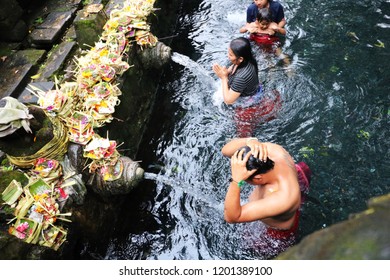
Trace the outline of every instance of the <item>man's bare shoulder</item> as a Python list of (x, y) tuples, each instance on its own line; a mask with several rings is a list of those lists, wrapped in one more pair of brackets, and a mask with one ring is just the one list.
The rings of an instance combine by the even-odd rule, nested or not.
[(280, 145), (275, 143), (266, 142), (268, 152), (270, 159), (271, 159), (277, 164), (287, 165), (289, 167), (294, 170), (295, 173), (294, 161), (290, 154), (288, 153), (286, 149)]
[(287, 152), (288, 155), (288, 153), (281, 145), (274, 143), (268, 142), (263, 143), (266, 144), (267, 148), (268, 151), (270, 155), (276, 157), (280, 156), (284, 156)]

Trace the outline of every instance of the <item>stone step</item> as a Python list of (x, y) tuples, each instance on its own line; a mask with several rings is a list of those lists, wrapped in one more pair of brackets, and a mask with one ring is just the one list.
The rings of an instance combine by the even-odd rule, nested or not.
[(65, 63), (74, 48), (76, 44), (75, 42), (62, 42), (49, 56), (46, 61), (45, 66), (36, 76), (35, 82), (29, 83), (20, 95), (18, 100), (23, 103), (36, 103), (38, 99), (35, 95), (31, 93), (28, 89), (31, 85), (45, 91), (49, 90), (54, 88), (53, 76), (64, 68)]
[(56, 47), (51, 53), (47, 59), (46, 61), (46, 65), (43, 69), (43, 70), (39, 72), (39, 78), (37, 78), (37, 81), (42, 81), (53, 80), (53, 75), (57, 74), (64, 66), (65, 61), (69, 58), (69, 56), (77, 43), (73, 42), (69, 41), (70, 42), (63, 42)]
[(45, 50), (28, 49), (24, 50), (18, 51), (9, 56), (6, 57), (4, 61), (0, 65), (0, 99), (4, 97), (10, 96), (18, 98), (20, 94), (26, 86), (30, 79), (30, 75), (32, 75), (37, 69), (37, 64), (41, 62), (46, 54)]
[(51, 12), (47, 17), (42, 24), (32, 31), (29, 37), (30, 43), (34, 46), (42, 46), (55, 44), (60, 37), (64, 34), (66, 30), (72, 22), (72, 20), (78, 8), (72, 8), (71, 10), (62, 12)]
[(37, 96), (31, 93), (28, 89), (37, 88), (45, 92), (49, 90), (54, 89), (55, 84), (54, 83), (54, 82), (49, 81), (47, 82), (35, 82), (29, 83), (22, 93), (20, 95), (18, 99), (20, 102), (24, 103), (37, 104), (38, 98)]

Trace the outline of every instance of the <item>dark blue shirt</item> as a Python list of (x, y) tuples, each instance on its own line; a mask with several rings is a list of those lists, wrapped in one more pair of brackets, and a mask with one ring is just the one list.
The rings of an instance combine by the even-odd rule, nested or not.
[[(284, 11), (282, 6), (279, 2), (273, 1), (269, 1), (269, 8), (271, 12), (272, 21), (278, 23), (284, 18)], [(257, 18), (258, 10), (258, 6), (254, 3), (253, 3), (248, 7), (247, 12), (247, 21), (248, 23), (255, 22)]]

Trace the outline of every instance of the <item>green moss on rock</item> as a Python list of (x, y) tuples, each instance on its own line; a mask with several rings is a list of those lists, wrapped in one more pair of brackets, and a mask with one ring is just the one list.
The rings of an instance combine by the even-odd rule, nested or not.
[(2, 193), (8, 186), (12, 180), (15, 180), (21, 183), (22, 187), (23, 186), (27, 185), (28, 181), (28, 179), (23, 172), (17, 170), (13, 170), (11, 171), (0, 171), (0, 193)]

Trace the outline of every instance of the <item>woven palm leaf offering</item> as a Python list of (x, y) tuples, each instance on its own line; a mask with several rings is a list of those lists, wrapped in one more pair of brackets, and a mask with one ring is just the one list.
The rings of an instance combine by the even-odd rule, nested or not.
[(115, 111), (115, 107), (120, 103), (120, 99), (116, 96), (108, 96), (104, 99), (93, 96), (90, 96), (86, 98), (84, 105), (84, 110), (90, 114), (94, 120), (94, 127), (100, 127), (107, 123), (111, 122), (113, 118), (112, 115)]
[(58, 111), (57, 114), (63, 121), (71, 115), (74, 104), (77, 100), (78, 99), (77, 95), (78, 91), (78, 84), (75, 82), (66, 82), (62, 84), (61, 85), (60, 89), (64, 96), (63, 95), (63, 100), (64, 100), (62, 105), (61, 110)]
[(117, 150), (117, 146), (116, 141), (110, 141), (109, 139), (105, 138), (95, 135), (91, 141), (84, 148), (84, 157), (91, 159), (91, 163), (89, 165), (89, 171), (92, 172), (98, 171), (102, 173), (104, 179), (104, 174), (111, 171), (112, 175), (105, 176), (110, 178), (112, 181), (115, 178), (119, 178), (122, 173), (123, 169), (120, 165), (116, 167), (120, 155)]
[(13, 205), (19, 198), (23, 192), (23, 189), (21, 185), (18, 181), (14, 180), (12, 180), (5, 190), (2, 193), (2, 199), (5, 203), (9, 205)]
[[(103, 42), (101, 42), (108, 51), (107, 53), (103, 52), (99, 52), (100, 55), (105, 56), (111, 55), (116, 55), (121, 57), (121, 61), (124, 55), (129, 49), (130, 46), (125, 34), (126, 33), (120, 32), (117, 31), (119, 30), (110, 30), (109, 32), (103, 33), (103, 37), (102, 38)], [(100, 45), (96, 44), (96, 46), (98, 49)]]
[(102, 40), (108, 41), (109, 36), (116, 33), (122, 33), (130, 40), (134, 39), (139, 46), (155, 46), (158, 40), (154, 35), (150, 33), (150, 26), (145, 20), (149, 14), (155, 10), (153, 7), (155, 0), (144, 1), (146, 0), (135, 0), (131, 1), (125, 1), (123, 9), (119, 10), (114, 10), (112, 11), (109, 19), (104, 27), (104, 31), (102, 35)]
[(34, 197), (34, 196), (46, 193), (52, 190), (52, 186), (51, 188), (48, 183), (45, 182), (41, 177), (30, 183), (24, 188), (26, 193), (31, 196)]
[(109, 96), (117, 96), (121, 95), (121, 92), (117, 85), (113, 85), (110, 83), (105, 82), (101, 82), (97, 84), (92, 88), (92, 93), (94, 97), (98, 98), (103, 99)]
[(69, 131), (69, 140), (75, 143), (79, 144), (84, 145), (89, 142), (92, 138), (94, 134), (93, 127), (93, 118), (89, 115), (82, 112), (76, 112), (78, 111), (74, 112), (73, 112), (72, 116), (68, 119), (67, 120), (67, 124)]
[(38, 240), (39, 236), (42, 226), (43, 225), (33, 220), (26, 218), (18, 218), (15, 223), (14, 225), (9, 228), (9, 232), (12, 236), (13, 235), (27, 243), (36, 243)]
[(15, 208), (15, 212), (14, 213), (15, 217), (25, 217), (32, 206), (34, 202), (34, 198), (31, 195), (24, 192), (18, 201), (18, 202)]
[(34, 166), (31, 170), (31, 171), (34, 175), (38, 175), (40, 177), (47, 183), (57, 182), (62, 174), (62, 168), (58, 161), (57, 160), (42, 158), (40, 158), (35, 161)]
[(49, 247), (57, 251), (62, 244), (66, 239), (67, 233), (67, 231), (61, 226), (51, 226), (45, 230), (42, 231), (42, 233), (41, 237), (39, 241), (39, 245)]
[(44, 91), (32, 85), (31, 85), (26, 89), (39, 98), (37, 102), (40, 107), (46, 111), (49, 115), (54, 116), (58, 116), (64, 119), (68, 117), (70, 113), (73, 106), (73, 101), (77, 88), (77, 84), (68, 82), (61, 85), (60, 87), (56, 78), (55, 81), (55, 89), (46, 91)]
[(92, 61), (98, 62), (104, 65), (108, 65), (114, 69), (117, 75), (121, 75), (130, 67), (128, 63), (122, 59), (124, 53), (127, 49), (128, 43), (125, 37), (119, 34), (115, 33), (107, 38), (105, 43), (99, 42), (95, 44), (95, 45), (87, 55)]
[(104, 181), (113, 181), (117, 180), (122, 176), (124, 168), (124, 165), (121, 159), (118, 159), (116, 163), (115, 164), (105, 165), (100, 168), (100, 173)]
[[(37, 178), (24, 187), (22, 197), (18, 202), (15, 212), (16, 220), (14, 224), (10, 226), (9, 233), (26, 242), (35, 244), (43, 240), (46, 246), (50, 247), (53, 246), (56, 250), (65, 241), (66, 231), (61, 225), (54, 225), (57, 221), (72, 222), (66, 217), (71, 216), (71, 213), (60, 213), (59, 199), (64, 198), (66, 195), (62, 189), (48, 184), (41, 178)], [(60, 230), (61, 234), (61, 239), (56, 242), (58, 233), (56, 233), (56, 237), (51, 242), (47, 242), (47, 231), (51, 230), (52, 227)], [(51, 173), (46, 171), (39, 172), (44, 175)]]

